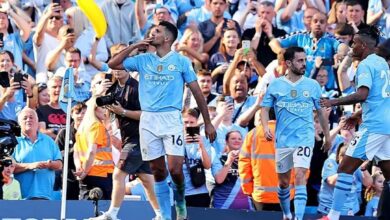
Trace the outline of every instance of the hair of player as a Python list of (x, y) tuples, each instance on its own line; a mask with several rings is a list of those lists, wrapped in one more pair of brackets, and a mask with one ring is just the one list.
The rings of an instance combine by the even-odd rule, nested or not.
[(284, 57), (285, 61), (292, 61), (294, 58), (296, 53), (305, 52), (303, 48), (301, 47), (292, 46), (292, 47), (287, 48), (284, 53)]

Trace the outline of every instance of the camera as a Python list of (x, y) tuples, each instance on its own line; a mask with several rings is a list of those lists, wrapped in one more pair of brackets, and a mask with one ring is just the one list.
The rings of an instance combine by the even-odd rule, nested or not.
[(0, 119), (0, 164), (2, 163), (1, 161), (6, 157), (8, 157), (13, 153), (14, 149), (18, 143), (16, 137), (16, 136), (20, 136), (20, 128), (18, 124), (16, 122), (9, 120)]
[(106, 105), (110, 105), (114, 104), (116, 100), (114, 96), (115, 95), (110, 94), (109, 95), (103, 96), (96, 98), (96, 102), (97, 106), (101, 107)]

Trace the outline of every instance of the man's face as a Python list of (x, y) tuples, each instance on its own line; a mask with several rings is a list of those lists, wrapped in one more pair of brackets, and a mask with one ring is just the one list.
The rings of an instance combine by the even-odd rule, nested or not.
[(48, 84), (49, 94), (51, 102), (52, 101), (58, 101), (60, 93), (61, 87), (61, 83), (63, 83), (59, 80), (50, 80)]
[(47, 25), (47, 28), (51, 30), (52, 29), (57, 29), (61, 28), (64, 24), (63, 18), (63, 14), (62, 10), (61, 10), (59, 15), (53, 16), (50, 17)]
[(198, 83), (203, 94), (208, 95), (206, 94), (210, 94), (211, 89), (212, 85), (212, 80), (211, 76), (199, 76), (198, 79)]
[(311, 26), (313, 17), (318, 11), (312, 8), (309, 8), (305, 10), (304, 15), (304, 24), (306, 28), (308, 31), (312, 30), (312, 27)]
[(263, 18), (264, 19), (265, 19), (271, 23), (272, 23), (274, 16), (275, 16), (274, 7), (270, 6), (266, 6), (261, 4), (260, 5), (258, 9), (258, 16)]
[(361, 60), (363, 56), (364, 50), (364, 43), (360, 36), (359, 35), (355, 35), (353, 39), (352, 48), (353, 53), (352, 54), (353, 57), (359, 60)]
[(168, 21), (168, 23), (171, 19), (171, 15), (168, 9), (163, 7), (159, 7), (161, 8), (156, 9), (156, 11), (154, 15), (154, 16), (155, 23), (157, 23), (161, 21)]
[(320, 13), (316, 13), (312, 18), (311, 23), (311, 31), (314, 35), (314, 36), (318, 37), (322, 36), (326, 29), (326, 25), (327, 25), (326, 21), (326, 17), (324, 14)]
[(65, 56), (65, 61), (67, 66), (76, 69), (80, 66), (80, 61), (81, 59), (79, 54), (77, 53), (73, 53), (67, 52)]
[(19, 122), (21, 127), (21, 131), (24, 133), (29, 132), (37, 132), (38, 130), (38, 119), (36, 114), (33, 109), (29, 109), (22, 111), (22, 112), (20, 116), (20, 120)]
[(352, 6), (347, 6), (347, 18), (348, 22), (353, 22), (357, 25), (358, 25), (363, 21), (364, 13), (363, 9), (362, 9), (361, 5), (357, 4)]
[(166, 37), (165, 32), (165, 28), (162, 26), (157, 26), (153, 28), (150, 33), (150, 37), (152, 38), (152, 42), (150, 44), (153, 46), (157, 46), (162, 45), (165, 41)]
[(316, 81), (322, 86), (325, 86), (327, 84), (328, 80), (328, 75), (327, 70), (323, 69), (319, 69), (321, 70), (319, 71), (316, 77)]
[(197, 126), (197, 118), (193, 117), (193, 116), (188, 114), (184, 114), (183, 116), (183, 120), (184, 126), (185, 128), (189, 127), (193, 127)]
[(231, 95), (233, 98), (233, 99), (246, 97), (248, 93), (248, 87), (247, 78), (242, 74), (235, 74), (232, 78), (230, 84), (230, 89)]
[(211, 0), (211, 6), (210, 4), (212, 14), (213, 16), (218, 18), (223, 17), (224, 11), (226, 10), (227, 6), (227, 5), (226, 1), (222, 0)]
[(290, 61), (288, 60), (287, 59), (286, 63), (289, 68), (290, 72), (297, 75), (303, 75), (305, 74), (306, 66), (306, 56), (304, 52), (296, 52), (293, 60)]

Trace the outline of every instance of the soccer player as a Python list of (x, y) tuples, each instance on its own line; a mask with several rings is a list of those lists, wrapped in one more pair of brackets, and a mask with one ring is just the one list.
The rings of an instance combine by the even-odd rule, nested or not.
[[(171, 219), (171, 209), (169, 195), (169, 187), (167, 181), (167, 171), (165, 161), (165, 155), (167, 155), (168, 168), (172, 178), (175, 203), (177, 215), (177, 220), (187, 219), (187, 214), (184, 196), (184, 178), (182, 168), (184, 157), (184, 145), (183, 124), (181, 114), (184, 84), (187, 83), (196, 100), (204, 119), (206, 136), (210, 139), (211, 143), (215, 138), (215, 130), (211, 123), (206, 104), (198, 84), (196, 80), (196, 76), (189, 59), (171, 50), (171, 46), (176, 39), (178, 32), (176, 27), (168, 22), (162, 21), (150, 31), (150, 38), (131, 45), (115, 56), (109, 61), (109, 66), (114, 69), (125, 69), (128, 71), (138, 71), (140, 75), (139, 84), (140, 103), (142, 112), (140, 120), (140, 140), (142, 156), (143, 160), (150, 161), (150, 165), (155, 179), (155, 191), (163, 219), (166, 220)], [(137, 48), (142, 49), (150, 45), (156, 47), (156, 53), (147, 53), (128, 58), (129, 53)]]
[(324, 150), (330, 149), (330, 142), (328, 122), (320, 106), (321, 89), (319, 84), (315, 81), (304, 76), (306, 65), (306, 56), (303, 48), (299, 47), (289, 47), (285, 52), (284, 56), (288, 69), (288, 74), (272, 81), (267, 90), (262, 102), (261, 121), (266, 138), (270, 141), (274, 138), (268, 126), (269, 114), (270, 108), (274, 107), (277, 120), (275, 132), (276, 152), (275, 158), (279, 184), (278, 191), (278, 195), (283, 213), (283, 219), (292, 219), (292, 215), (290, 209), (290, 187), (291, 169), (294, 168), (295, 176), (295, 195), (294, 199), (295, 215), (295, 219), (302, 220), (304, 213), (307, 199), (306, 182), (305, 176), (308, 168), (309, 168), (314, 146), (314, 134), (313, 108), (317, 111), (324, 134)]
[(321, 100), (321, 105), (326, 107), (342, 105), (348, 105), (362, 102), (362, 111), (356, 113), (351, 116), (348, 121), (350, 126), (355, 126), (361, 114), (363, 121), (359, 130), (355, 135), (349, 146), (345, 157), (339, 166), (338, 171), (338, 176), (334, 192), (332, 208), (327, 216), (323, 217), (322, 219), (338, 220), (339, 218), (341, 209), (351, 189), (353, 178), (353, 174), (358, 167), (366, 160), (371, 160), (375, 157), (384, 174), (386, 181), (384, 185), (384, 192), (389, 191), (390, 169), (390, 73), (389, 66), (385, 59), (374, 53), (379, 37), (379, 33), (375, 28), (371, 27), (370, 28), (362, 29), (354, 36), (352, 46), (353, 50), (352, 55), (355, 59), (361, 60), (358, 66), (356, 76), (356, 85), (357, 91), (353, 94), (336, 99), (328, 100)]

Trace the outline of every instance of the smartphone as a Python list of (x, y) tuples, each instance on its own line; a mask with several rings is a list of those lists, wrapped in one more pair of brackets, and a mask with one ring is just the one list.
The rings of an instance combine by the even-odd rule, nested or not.
[(14, 80), (12, 81), (17, 82), (20, 84), (20, 88), (21, 87), (21, 83), (24, 79), (23, 78), (23, 74), (19, 72), (15, 72), (17, 73), (14, 73)]
[(2, 33), (0, 33), (0, 41), (3, 41), (4, 39), (4, 34)]
[(243, 40), (242, 43), (242, 47), (244, 51), (244, 54), (247, 54), (249, 52), (250, 48), (250, 40)]
[(0, 85), (5, 88), (10, 87), (10, 83), (9, 79), (8, 72), (4, 71), (1, 71), (0, 74)]
[(234, 101), (232, 97), (230, 96), (225, 96), (224, 100), (225, 98), (225, 103), (228, 104), (234, 104)]
[(322, 66), (330, 66), (334, 65), (334, 60), (332, 59), (323, 59), (322, 64)]
[(195, 136), (196, 134), (199, 135), (200, 133), (200, 127), (196, 126), (197, 127), (186, 127), (186, 133), (190, 136)]
[(52, 0), (52, 3), (56, 3), (56, 4), (60, 5), (60, 0)]
[(66, 32), (67, 34), (71, 34), (74, 33), (74, 29), (72, 28), (68, 28)]
[(343, 117), (344, 115), (347, 119), (348, 118), (352, 116), (352, 112), (350, 111), (344, 111), (343, 113)]
[(113, 75), (109, 73), (106, 73), (105, 75), (105, 79), (109, 80), (111, 83), (113, 76)]

